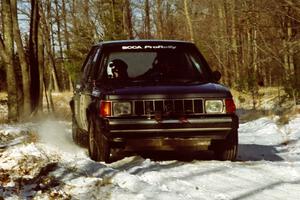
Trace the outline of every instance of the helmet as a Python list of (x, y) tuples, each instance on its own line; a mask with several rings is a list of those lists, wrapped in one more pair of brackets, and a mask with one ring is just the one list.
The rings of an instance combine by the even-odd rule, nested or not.
[(111, 61), (110, 60), (109, 67), (111, 70), (111, 72), (112, 78), (123, 79), (129, 78), (128, 77), (127, 68), (128, 68), (127, 64), (123, 61), (120, 59), (115, 59)]

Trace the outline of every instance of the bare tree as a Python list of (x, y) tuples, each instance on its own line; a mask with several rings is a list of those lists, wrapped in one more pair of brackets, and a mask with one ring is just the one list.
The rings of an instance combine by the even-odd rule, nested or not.
[(190, 14), (187, 0), (184, 0), (184, 11), (187, 23), (190, 36), (190, 40), (193, 41), (194, 41), (194, 38), (193, 27)]
[(41, 97), (40, 90), (40, 81), (39, 77), (40, 73), (39, 74), (38, 45), (38, 40), (39, 20), (39, 4), (38, 0), (32, 0), (31, 3), (31, 12), (30, 25), (29, 46), (29, 55), (30, 69), (31, 75), (30, 73), (31, 81), (31, 101), (32, 109), (34, 109), (38, 108), (39, 102)]
[(130, 39), (134, 39), (133, 33), (132, 18), (132, 13), (131, 9), (130, 0), (124, 0), (125, 7), (123, 12), (124, 14), (123, 19), (124, 17), (124, 21), (125, 33), (127, 34), (127, 38)]
[(30, 81), (29, 70), (29, 66), (27, 62), (23, 44), (20, 31), (19, 26), (17, 15), (17, 5), (16, 0), (11, 0), (11, 10), (12, 14), (13, 30), (14, 40), (16, 45), (20, 63), (22, 73), (22, 77), (23, 97), (23, 113), (22, 111), (23, 118), (28, 117), (31, 113), (31, 104), (30, 85), (31, 85)]
[(145, 13), (145, 20), (144, 18), (145, 24), (145, 38), (151, 38), (151, 34), (150, 19), (150, 11), (149, 0), (145, 0), (145, 7), (144, 5)]
[(162, 11), (162, 1), (160, 0), (156, 0), (156, 24), (157, 34), (158, 38), (163, 39), (163, 26)]
[(14, 68), (14, 58), (15, 60), (14, 51), (14, 47), (13, 28), (12, 15), (11, 13), (10, 2), (5, 0), (6, 1), (2, 1), (2, 8), (1, 12), (3, 21), (2, 29), (3, 27), (3, 39), (0, 34), (0, 53), (3, 61), (6, 66), (6, 78), (7, 82), (8, 102), (8, 118), (10, 121), (14, 121), (18, 120), (18, 102), (17, 85), (16, 76)]

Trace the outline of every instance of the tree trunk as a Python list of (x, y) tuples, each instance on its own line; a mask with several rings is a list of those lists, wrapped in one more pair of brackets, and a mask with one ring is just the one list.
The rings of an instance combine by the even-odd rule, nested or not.
[(69, 31), (67, 27), (67, 21), (66, 6), (65, 0), (62, 0), (62, 14), (64, 25), (64, 38), (67, 52), (70, 52), (70, 40)]
[(62, 59), (63, 65), (64, 76), (65, 86), (65, 90), (70, 90), (69, 83), (68, 85), (69, 80), (69, 76), (70, 76), (67, 70), (65, 69), (67, 69), (66, 65), (68, 61), (66, 57), (66, 55), (69, 55), (70, 49), (69, 32), (67, 26), (67, 18), (66, 13), (65, 0), (62, 0), (62, 16), (63, 20), (64, 34), (64, 43), (66, 47), (65, 53), (62, 53), (62, 55), (63, 61)]
[(50, 23), (46, 20), (50, 18), (50, 12), (51, 2), (49, 1), (47, 1), (47, 9), (48, 7), (47, 14), (47, 19), (43, 7), (40, 7), (41, 12), (41, 22), (42, 30), (44, 38), (45, 47), (47, 55), (46, 57), (49, 58), (51, 65), (51, 67), (49, 67), (50, 74), (49, 77), (49, 82), (52, 78), (52, 75), (53, 77), (55, 82), (54, 85), (54, 91), (59, 91), (59, 87), (57, 79), (57, 74), (56, 65), (55, 61), (54, 52), (52, 48), (50, 36), (50, 31), (51, 27), (49, 27), (49, 25)]
[(112, 34), (112, 39), (115, 39), (116, 27), (116, 15), (115, 8), (116, 10), (115, 5), (115, 0), (111, 0), (111, 12), (113, 25)]
[[(57, 78), (55, 77), (57, 77), (56, 73), (54, 69), (52, 69), (51, 72), (51, 79), (53, 83), (53, 85), (52, 83), (55, 92), (58, 92), (59, 91), (59, 87)], [(51, 90), (52, 92), (52, 87)]]
[[(60, 16), (58, 0), (56, 0), (54, 1), (55, 5), (55, 16), (57, 32), (57, 38), (59, 50), (59, 63), (57, 67), (60, 70), (56, 71), (60, 73), (58, 75), (61, 88), (60, 89), (61, 91), (66, 90), (66, 86), (65, 83), (66, 83), (65, 76), (64, 63), (63, 49), (62, 45), (61, 28), (61, 20)], [(85, 9), (86, 10), (85, 13), (88, 13), (88, 9), (87, 10)], [(85, 6), (83, 6), (88, 8), (89, 7), (87, 5)]]
[(39, 66), (38, 64), (39, 74), (39, 96), (40, 94), (37, 109), (38, 113), (44, 112), (43, 111), (43, 95), (44, 71), (44, 63), (45, 65), (44, 58), (44, 40), (42, 30), (40, 26), (38, 29), (38, 60)]
[[(50, 55), (52, 56), (50, 58), (51, 60), (54, 73), (55, 83), (54, 91), (57, 92), (62, 90), (62, 86), (59, 81), (58, 68), (59, 68), (56, 63), (55, 60), (55, 45), (54, 30), (53, 21), (50, 22), (49, 34), (49, 38), (50, 44), (49, 43), (50, 51), (47, 50), (49, 54)], [(51, 1), (49, 0), (47, 0), (48, 9), (47, 12), (47, 19), (53, 18), (52, 14), (51, 13), (51, 6), (52, 8)], [(46, 18), (45, 19), (46, 24), (48, 24)], [(51, 48), (52, 46), (52, 50)], [(52, 53), (49, 53), (50, 52)]]
[(23, 44), (22, 41), (18, 22), (17, 17), (17, 7), (16, 0), (11, 0), (11, 8), (12, 16), (13, 28), (14, 38), (16, 45), (20, 63), (22, 75), (22, 79), (23, 107), (22, 118), (27, 117), (30, 115), (31, 111), (31, 103), (30, 86), (29, 67), (27, 62)]
[(8, 103), (8, 120), (11, 121), (17, 121), (18, 119), (18, 104), (17, 83), (16, 76), (14, 68), (14, 58), (13, 25), (11, 12), (10, 3), (8, 0), (4, 0), (3, 2), (2, 0), (2, 18), (4, 23), (3, 24), (3, 39), (2, 39), (0, 34), (0, 50), (2, 58), (6, 67), (6, 79), (7, 83)]
[(240, 78), (239, 77), (239, 71), (238, 52), (237, 39), (236, 22), (236, 13), (235, 15), (236, 9), (236, 0), (231, 0), (231, 38), (232, 56), (232, 60), (235, 78), (235, 83), (238, 83)]
[(75, 0), (72, 0), (72, 4), (70, 4), (71, 13), (72, 19), (73, 31), (77, 31), (78, 29), (78, 22), (77, 18), (75, 14), (77, 11), (77, 4)]
[(228, 75), (228, 71), (225, 65), (226, 53), (225, 45), (226, 43), (226, 37), (225, 39), (226, 31), (226, 25), (224, 9), (223, 3), (221, 2), (222, 3), (217, 3), (217, 9), (218, 25), (219, 29), (218, 27), (219, 32), (218, 35), (217, 53), (219, 57), (218, 62), (218, 67), (223, 73), (223, 82), (226, 84), (228, 84), (228, 80), (229, 76)]
[(60, 19), (61, 21), (60, 17), (58, 1), (56, 0), (54, 1), (55, 7), (55, 17), (57, 32), (57, 38), (59, 50), (59, 55), (61, 60), (63, 57), (63, 52), (62, 43), (61, 39), (62, 41), (61, 32), (61, 24)]
[[(55, 112), (55, 109), (52, 96), (53, 81), (53, 77), (55, 80), (55, 75), (53, 75), (53, 69), (50, 74), (50, 81), (49, 86), (47, 91), (48, 95), (47, 95), (49, 99), (50, 105), (52, 112)], [(54, 86), (54, 88), (56, 87), (58, 86)], [(57, 81), (56, 82), (57, 84)]]
[(125, 7), (124, 11), (125, 15), (124, 18), (125, 23), (124, 24), (128, 40), (129, 39), (134, 39), (133, 35), (132, 18), (132, 13), (131, 9), (130, 2), (129, 0), (125, 0)]
[(59, 50), (59, 55), (61, 60), (63, 57), (63, 50), (62, 45), (61, 28), (61, 21), (59, 9), (58, 0), (56, 0), (54, 1), (55, 5), (55, 17), (57, 32), (57, 38)]
[(253, 65), (255, 80), (256, 82), (258, 71), (258, 56), (257, 41), (257, 30), (256, 26), (253, 27), (252, 36), (252, 46), (253, 50), (252, 48), (253, 54)]
[(31, 99), (32, 108), (34, 111), (38, 107), (40, 99), (40, 88), (39, 73), (38, 52), (38, 41), (39, 13), (39, 9), (38, 0), (32, 0), (31, 3), (31, 17), (30, 26), (29, 47), (29, 52), (30, 52), (29, 56), (30, 66), (31, 86)]
[(188, 27), (190, 38), (191, 41), (194, 42), (194, 37), (193, 28), (191, 20), (191, 17), (189, 12), (187, 0), (184, 0), (184, 11), (186, 20)]
[(149, 39), (150, 37), (151, 39), (151, 34), (150, 19), (150, 11), (149, 0), (145, 0), (145, 8), (144, 6), (145, 12), (145, 38)]
[(162, 1), (160, 0), (156, 0), (157, 7), (156, 8), (156, 24), (157, 34), (159, 39), (163, 39), (164, 37), (163, 30), (163, 26), (162, 11)]
[(223, 0), (222, 5), (223, 3), (222, 10), (222, 14), (224, 17), (224, 44), (225, 48), (223, 52), (223, 56), (225, 71), (226, 81), (226, 85), (231, 86), (232, 86), (232, 81), (233, 81), (231, 77), (232, 75), (232, 67), (230, 63), (230, 57), (229, 50), (230, 39), (229, 41), (230, 36), (228, 26), (229, 28), (229, 20), (230, 22), (229, 16), (227, 2), (226, 0)]
[(283, 37), (282, 41), (284, 50), (283, 57), (285, 73), (285, 83), (284, 83), (286, 90), (290, 96), (296, 99), (296, 93), (297, 79), (295, 76), (295, 65), (294, 58), (295, 54), (293, 44), (292, 46), (294, 30), (293, 32), (292, 20), (294, 20), (293, 14), (291, 10), (292, 9), (289, 5), (284, 7), (285, 11), (285, 16), (283, 16), (283, 23), (282, 21), (283, 27)]

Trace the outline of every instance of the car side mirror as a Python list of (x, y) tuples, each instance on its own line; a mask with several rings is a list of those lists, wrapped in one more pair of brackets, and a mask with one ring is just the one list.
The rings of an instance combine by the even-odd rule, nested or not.
[(93, 97), (98, 97), (96, 98), (100, 97), (101, 93), (99, 89), (97, 87), (93, 87), (92, 94)]
[(219, 81), (220, 80), (222, 75), (221, 75), (220, 71), (216, 70), (215, 72), (214, 70), (212, 74), (215, 81)]

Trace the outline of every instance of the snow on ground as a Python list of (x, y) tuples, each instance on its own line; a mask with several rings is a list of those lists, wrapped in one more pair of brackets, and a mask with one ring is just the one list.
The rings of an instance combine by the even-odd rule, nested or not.
[[(224, 162), (204, 159), (200, 160), (185, 161), (184, 159), (166, 159), (162, 161), (158, 161), (151, 158), (143, 158), (139, 156), (128, 156), (109, 164), (94, 162), (88, 158), (86, 150), (73, 144), (71, 140), (70, 124), (67, 122), (47, 121), (38, 124), (4, 125), (0, 126), (0, 137), (1, 141), (0, 152), (0, 199), (25, 199), (29, 198), (38, 199), (135, 199), (139, 200), (148, 199), (224, 199), (298, 199), (300, 195), (300, 115), (297, 115), (285, 125), (277, 126), (277, 117), (266, 117), (245, 123), (240, 125), (239, 149), (238, 162)], [(28, 132), (36, 132), (38, 141), (22, 140), (22, 138), (28, 138)]]

